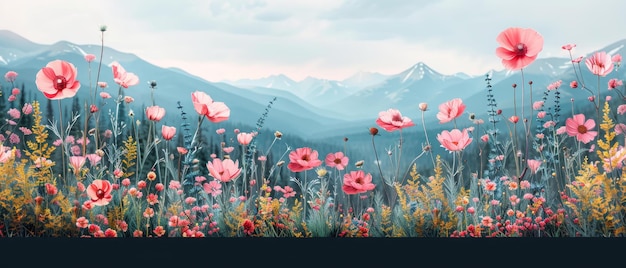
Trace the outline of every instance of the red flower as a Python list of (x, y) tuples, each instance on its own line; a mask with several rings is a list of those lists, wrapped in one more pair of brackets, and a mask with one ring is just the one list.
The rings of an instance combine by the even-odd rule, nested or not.
[(70, 98), (76, 95), (77, 92), (80, 87), (80, 83), (76, 79), (77, 75), (77, 71), (73, 64), (60, 60), (56, 60), (49, 63), (37, 73), (35, 82), (39, 90), (44, 94), (46, 98), (54, 100), (59, 99)]
[(531, 64), (537, 57), (540, 51), (542, 50), (544, 41), (542, 36), (534, 30), (530, 29), (513, 27), (505, 30), (498, 35), (496, 39), (500, 46), (496, 50), (496, 55), (502, 59), (502, 62), (505, 68), (512, 70), (519, 70)]
[(244, 229), (244, 233), (247, 235), (252, 235), (254, 232), (255, 227), (253, 222), (251, 220), (247, 219), (243, 222), (243, 224), (242, 225)]
[(290, 162), (287, 167), (293, 172), (300, 172), (312, 169), (322, 164), (318, 157), (318, 152), (308, 147), (302, 147), (304, 148), (299, 148), (289, 153)]

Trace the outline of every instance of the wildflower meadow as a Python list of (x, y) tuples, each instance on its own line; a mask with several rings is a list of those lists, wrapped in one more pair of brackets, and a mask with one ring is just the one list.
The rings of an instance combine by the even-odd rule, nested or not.
[[(488, 118), (467, 117), (467, 107), (463, 99), (452, 96), (445, 103), (421, 103), (419, 95), (414, 96), (415, 111), (400, 111), (392, 107), (371, 118), (370, 146), (362, 149), (378, 160), (375, 165), (349, 153), (350, 141), (323, 154), (318, 148), (304, 144), (277, 153), (271, 149), (291, 133), (262, 128), (263, 117), (271, 117), (271, 102), (255, 129), (225, 129), (219, 124), (231, 120), (230, 100), (214, 99), (210, 90), (199, 89), (181, 96), (194, 105), (166, 111), (157, 90), (159, 78), (139, 77), (116, 61), (109, 66), (101, 64), (106, 54), (83, 56), (90, 69), (78, 69), (72, 60), (61, 58), (43, 64), (33, 77), (12, 71), (5, 72), (2, 85), (3, 111), (0, 158), (0, 237), (159, 238), (271, 237), (292, 238), (366, 238), (435, 237), (442, 238), (559, 237), (622, 237), (626, 235), (626, 166), (625, 86), (618, 78), (622, 56), (601, 51), (581, 58), (569, 53), (577, 79), (572, 81), (555, 80), (546, 87), (536, 85), (524, 71), (537, 59), (543, 48), (543, 36), (533, 29), (511, 27), (494, 36), (494, 54), (518, 81), (509, 88), (493, 88), (488, 74), (484, 83), (485, 106), (470, 109), (487, 109)], [(569, 100), (560, 100), (559, 90), (587, 91), (588, 101), (583, 108), (571, 105), (571, 115), (564, 116)], [(19, 102), (26, 92), (18, 87), (20, 80), (35, 81), (37, 89), (26, 89), (46, 97), (47, 105), (36, 100)], [(514, 91), (514, 110), (500, 110), (493, 91)], [(402, 132), (410, 129), (423, 130), (421, 151), (403, 145), (416, 138)], [(132, 91), (151, 90), (150, 106), (137, 106)], [(383, 133), (398, 136), (392, 149), (382, 149), (376, 142)], [(443, 130), (431, 136), (424, 117), (436, 118)], [(88, 91), (90, 97), (65, 110), (79, 91)], [(166, 124), (161, 121), (166, 114), (179, 114), (179, 120)], [(255, 142), (264, 135), (272, 141), (268, 147)], [(78, 81), (78, 72), (89, 72), (90, 81)], [(113, 81), (99, 81), (103, 72), (112, 72)], [(543, 99), (533, 99), (533, 90), (545, 92)], [(575, 44), (565, 44), (562, 49), (570, 53)], [(103, 109), (103, 102), (112, 104), (113, 109)], [(58, 116), (44, 121), (45, 114)], [(104, 41), (106, 28), (100, 29)], [(207, 146), (210, 139), (217, 146)]]

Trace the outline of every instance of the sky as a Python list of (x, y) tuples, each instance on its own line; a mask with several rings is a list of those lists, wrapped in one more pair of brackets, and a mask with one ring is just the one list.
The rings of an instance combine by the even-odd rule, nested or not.
[(624, 27), (626, 23), (626, 1), (528, 0), (524, 1), (496, 0), (473, 1), (459, 0), (437, 0), (427, 1), (405, 0), (151, 0), (50, 0), (46, 1), (34, 0), (4, 1), (0, 2), (0, 29), (10, 30), (36, 43), (51, 44), (62, 40), (78, 44), (101, 44), (100, 25), (107, 25), (103, 44), (120, 51), (132, 53), (153, 64), (163, 67), (177, 67), (210, 81), (254, 79), (282, 73), (297, 81), (309, 77), (342, 80), (360, 71), (377, 72), (388, 75), (398, 74), (419, 62), (423, 62), (442, 74), (466, 73), (472, 75), (482, 75), (493, 69), (502, 70), (502, 64), (495, 54), (497, 35), (508, 27), (533, 28), (544, 37), (544, 47), (539, 57), (569, 57), (560, 47), (568, 42), (578, 45), (573, 52), (578, 57), (626, 38)]

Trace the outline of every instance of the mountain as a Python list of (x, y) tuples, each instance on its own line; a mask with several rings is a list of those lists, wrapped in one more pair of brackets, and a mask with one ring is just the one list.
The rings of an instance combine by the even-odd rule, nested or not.
[(375, 72), (359, 71), (353, 75), (341, 81), (342, 84), (348, 87), (361, 89), (366, 87), (373, 86), (382, 82), (388, 78), (388, 76)]
[[(249, 91), (233, 87), (225, 88), (221, 83), (213, 83), (176, 68), (163, 68), (150, 63), (133, 54), (121, 52), (105, 46), (101, 72), (99, 80), (107, 82), (109, 87), (104, 90), (115, 98), (118, 94), (118, 86), (114, 83), (110, 64), (116, 60), (129, 72), (135, 73), (140, 79), (139, 84), (123, 90), (123, 95), (132, 96), (136, 101), (130, 105), (138, 117), (145, 107), (152, 105), (153, 95), (155, 104), (165, 108), (167, 113), (161, 123), (175, 126), (180, 123), (180, 112), (177, 108), (179, 102), (190, 117), (190, 122), (194, 122), (195, 114), (191, 100), (191, 93), (197, 90), (204, 91), (216, 101), (225, 102), (231, 110), (231, 115), (227, 123), (207, 124), (211, 129), (230, 124), (239, 124), (250, 127), (241, 131), (251, 131), (271, 100), (277, 96), (263, 127), (272, 131), (279, 130), (288, 135), (310, 138), (310, 133), (325, 128), (329, 124), (341, 122), (342, 118), (335, 118), (321, 113), (302, 101), (294, 101), (277, 94), (273, 96), (266, 93)], [(85, 53), (100, 55), (100, 45), (80, 45), (65, 41), (60, 41), (50, 45), (35, 44), (9, 31), (0, 31), (0, 66), (0, 72), (15, 71), (19, 74), (16, 83), (24, 83), (27, 94), (43, 103), (47, 101), (37, 89), (34, 80), (37, 72), (49, 62), (57, 59), (61, 59), (72, 63), (76, 66), (81, 87), (76, 97), (85, 100), (94, 94), (90, 85), (95, 85), (98, 66), (97, 59), (89, 65), (84, 59)], [(153, 94), (147, 83), (152, 80), (157, 81), (157, 86)], [(109, 99), (103, 108), (114, 110), (113, 102)], [(69, 106), (72, 100), (60, 100), (64, 106)]]

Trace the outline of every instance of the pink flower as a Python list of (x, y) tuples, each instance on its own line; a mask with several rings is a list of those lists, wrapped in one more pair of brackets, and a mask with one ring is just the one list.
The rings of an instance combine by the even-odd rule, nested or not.
[(85, 60), (89, 63), (93, 61), (94, 59), (95, 61), (96, 56), (92, 54), (87, 54), (85, 55), (84, 56)]
[(221, 135), (225, 133), (227, 131), (223, 128), (220, 128), (216, 130), (216, 134)]
[(14, 119), (19, 119), (21, 116), (21, 114), (19, 110), (14, 108), (10, 108), (12, 109), (9, 109), (7, 113)]
[(504, 67), (510, 70), (519, 70), (531, 64), (537, 57), (540, 51), (542, 50), (544, 41), (542, 36), (533, 29), (512, 27), (503, 31), (497, 36), (496, 41), (501, 45), (496, 50), (496, 55), (502, 59), (502, 63)]
[(125, 88), (138, 84), (139, 80), (139, 78), (133, 73), (129, 73), (116, 61), (114, 61), (111, 65), (111, 66), (113, 73), (115, 83)]
[(622, 60), (622, 56), (620, 54), (616, 54), (614, 55), (613, 55), (611, 59), (613, 63), (618, 65), (619, 67), (619, 63), (620, 64)]
[(214, 160), (211, 162), (207, 162), (207, 168), (211, 176), (218, 180), (222, 182), (228, 182), (237, 178), (241, 174), (241, 170), (238, 166), (238, 159), (234, 162), (230, 159), (220, 160), (219, 158)]
[(108, 87), (108, 86), (107, 82), (99, 82), (97, 83), (98, 87), (99, 87), (103, 89), (107, 87)]
[(19, 95), (20, 93), (20, 89), (18, 88), (13, 88), (11, 94), (14, 95)]
[(548, 85), (547, 88), (549, 90), (554, 90), (558, 89), (561, 85), (562, 84), (562, 80), (557, 80), (559, 81), (556, 81)]
[(107, 99), (111, 98), (111, 95), (109, 93), (105, 92), (100, 92), (100, 94), (99, 94), (102, 99)]
[(621, 104), (623, 105), (619, 105), (617, 109), (617, 113), (621, 115), (624, 115), (622, 114), (626, 113), (626, 104)]
[(575, 47), (576, 47), (576, 44), (565, 44), (567, 45), (563, 45), (562, 48), (562, 49), (570, 51)]
[(540, 111), (539, 113), (538, 111), (537, 118), (542, 119), (546, 116), (547, 112), (545, 111)]
[(234, 147), (230, 146), (231, 147), (225, 147), (222, 149), (225, 153), (230, 154), (233, 150), (234, 152)]
[(449, 122), (463, 114), (464, 110), (465, 110), (466, 106), (459, 97), (446, 102), (439, 105), (439, 111), (436, 116), (440, 121), (441, 124)]
[(218, 180), (214, 180), (207, 183), (206, 182), (203, 186), (204, 189), (206, 193), (211, 195), (211, 196), (215, 197), (222, 193), (221, 187), (222, 187), (219, 181)]
[(97, 154), (86, 154), (85, 156), (89, 161), (91, 166), (94, 167), (101, 161), (101, 156), (100, 156)]
[(21, 127), (19, 128), (21, 132), (22, 131), (24, 135), (31, 135), (32, 133), (33, 132), (29, 129), (25, 127)]
[(334, 167), (338, 170), (344, 170), (347, 165), (348, 165), (349, 159), (348, 157), (344, 156), (343, 152), (336, 152), (334, 153), (330, 153), (326, 155), (325, 161), (326, 165), (332, 168)]
[(124, 98), (124, 102), (128, 104), (132, 103), (134, 100), (134, 98), (130, 96), (125, 96)]
[(572, 60), (573, 63), (580, 63), (582, 61), (583, 57), (584, 56), (580, 56), (577, 58)]
[(238, 142), (242, 145), (249, 145), (252, 140), (254, 136), (252, 133), (240, 132), (242, 133), (237, 134), (237, 138)]
[(511, 123), (515, 124), (519, 121), (519, 117), (514, 115), (510, 117), (509, 120)]
[(164, 139), (168, 141), (170, 140), (175, 136), (176, 132), (176, 128), (174, 127), (167, 126), (163, 125), (162, 128), (162, 135)]
[(614, 130), (617, 135), (620, 135), (626, 133), (626, 124), (620, 123), (619, 123), (615, 125)]
[(537, 174), (536, 173), (542, 163), (542, 161), (533, 159), (528, 159), (530, 160), (527, 160), (528, 167), (529, 167), (533, 174)]
[(410, 118), (401, 115), (398, 109), (388, 109), (387, 111), (383, 111), (379, 112), (379, 116), (376, 122), (379, 126), (389, 132), (397, 130), (408, 127), (414, 126), (414, 124)]
[(322, 163), (318, 158), (318, 152), (308, 147), (302, 147), (290, 152), (289, 156), (290, 160), (288, 167), (292, 172), (300, 172), (312, 169), (318, 166)]
[(197, 91), (192, 93), (192, 100), (194, 108), (199, 115), (203, 115), (207, 117), (211, 122), (216, 123), (224, 121), (228, 119), (230, 115), (230, 109), (222, 102), (214, 102), (212, 98), (204, 92)]
[(33, 108), (31, 104), (30, 103), (26, 103), (22, 108), (22, 113), (25, 113), (23, 114), (28, 115), (32, 113), (33, 112)]
[(375, 186), (372, 182), (372, 177), (370, 173), (365, 174), (363, 170), (358, 170), (356, 171), (352, 171), (344, 175), (343, 182), (342, 190), (347, 194), (355, 194), (364, 193), (371, 190), (375, 190)]
[(535, 102), (534, 102), (532, 107), (534, 111), (535, 110), (539, 110), (543, 107), (544, 103), (544, 101), (537, 101)]
[(73, 64), (60, 60), (56, 60), (50, 62), (36, 74), (36, 82), (35, 80), (38, 89), (44, 94), (46, 98), (54, 100), (59, 99), (70, 98), (76, 95), (77, 92), (80, 87), (80, 83), (76, 79), (77, 75), (77, 71)]
[(585, 117), (584, 114), (577, 114), (570, 118), (566, 119), (566, 131), (569, 136), (575, 136), (577, 140), (582, 142), (586, 144), (593, 140), (598, 133), (595, 131), (591, 131), (596, 125), (594, 119), (589, 119), (585, 121)]
[(72, 156), (69, 158), (69, 162), (72, 167), (74, 170), (75, 174), (79, 174), (80, 169), (83, 167), (86, 161), (86, 157), (84, 156)]
[(594, 75), (603, 76), (603, 77), (610, 73), (613, 69), (613, 64), (610, 55), (603, 51), (601, 52), (597, 52), (585, 60), (585, 63), (588, 68)]
[(89, 224), (89, 220), (88, 220), (84, 217), (79, 217), (76, 221), (76, 226), (79, 228), (87, 228)]
[(15, 81), (17, 76), (18, 76), (18, 73), (14, 71), (8, 71), (5, 75), (4, 77), (6, 81), (11, 83)]
[(462, 132), (458, 129), (454, 129), (450, 132), (445, 130), (438, 134), (437, 135), (437, 139), (441, 144), (441, 146), (451, 152), (464, 150), (472, 141), (472, 140), (469, 136), (467, 129), (464, 129)]
[(559, 127), (556, 131), (556, 134), (561, 135), (561, 134), (565, 134), (566, 132), (566, 126), (561, 126), (563, 127)]
[(613, 78), (608, 81), (608, 89), (611, 90), (623, 85), (623, 84), (622, 80), (617, 79)]
[(483, 134), (485, 135), (481, 136), (481, 141), (485, 142), (485, 143), (489, 141), (489, 136), (487, 134)]
[(578, 83), (577, 81), (574, 81), (570, 82), (570, 87), (572, 88), (576, 88), (578, 87)]
[(16, 96), (14, 95), (10, 95), (8, 99), (9, 102), (12, 102), (16, 100)]
[(104, 206), (108, 204), (112, 199), (111, 193), (112, 189), (111, 185), (109, 181), (105, 180), (96, 179), (92, 183), (87, 189), (87, 194), (90, 199), (92, 205), (100, 206)]
[(146, 108), (146, 114), (149, 120), (158, 122), (159, 121), (164, 117), (165, 113), (165, 109), (158, 106), (150, 106)]

